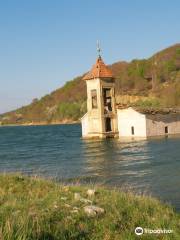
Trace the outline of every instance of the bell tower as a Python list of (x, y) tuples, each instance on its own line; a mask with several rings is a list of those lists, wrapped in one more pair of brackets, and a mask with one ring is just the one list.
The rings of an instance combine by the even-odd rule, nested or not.
[(81, 120), (82, 124), (82, 136), (87, 138), (92, 137), (98, 137), (103, 138), (110, 137), (114, 137), (118, 134), (117, 131), (117, 119), (115, 103), (115, 83), (113, 75), (111, 71), (105, 64), (102, 59), (100, 52), (100, 48), (98, 46), (98, 56), (96, 62), (91, 69), (82, 79), (86, 81), (87, 91), (87, 112)]

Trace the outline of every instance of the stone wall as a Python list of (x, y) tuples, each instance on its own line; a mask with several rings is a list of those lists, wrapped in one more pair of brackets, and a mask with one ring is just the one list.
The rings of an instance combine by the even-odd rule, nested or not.
[(146, 115), (147, 137), (148, 136), (158, 136), (167, 135), (167, 133), (165, 133), (165, 128), (166, 126), (168, 130), (168, 134), (180, 134), (180, 114), (176, 114), (170, 113), (168, 114), (160, 114), (150, 115)]

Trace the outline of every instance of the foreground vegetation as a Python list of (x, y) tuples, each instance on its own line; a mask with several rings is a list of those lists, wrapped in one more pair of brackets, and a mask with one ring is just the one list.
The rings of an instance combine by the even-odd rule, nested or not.
[[(0, 175), (0, 240), (8, 240), (51, 239), (72, 239), (76, 240), (85, 239), (93, 240), (97, 239), (101, 240), (106, 239), (119, 240), (148, 239), (180, 239), (180, 216), (174, 212), (172, 208), (163, 204), (157, 200), (149, 197), (141, 196), (136, 196), (128, 192), (127, 193), (115, 190), (109, 190), (96, 185), (96, 194), (88, 197), (86, 192), (89, 187), (77, 185), (68, 186), (61, 184), (52, 181), (34, 177), (28, 177), (20, 175)], [(135, 235), (134, 230), (137, 226), (153, 229), (173, 229), (173, 234), (145, 234), (140, 237)], [(90, 204), (90, 203), (105, 209), (104, 213), (93, 217), (88, 216), (84, 211), (84, 207)], [(85, 199), (90, 202), (76, 200), (73, 193), (79, 193)]]
[[(136, 101), (139, 97), (137, 104), (149, 107), (149, 105), (155, 107), (175, 107), (180, 106), (180, 44), (175, 45), (170, 47), (159, 52), (147, 59), (139, 60), (135, 59), (130, 62), (119, 62), (115, 63), (110, 66), (116, 79), (116, 103), (129, 103), (127, 96), (131, 96), (131, 101)], [(43, 123), (45, 124), (63, 122), (70, 122), (77, 121), (86, 111), (86, 90), (85, 81), (82, 80), (82, 75), (68, 82), (61, 88), (39, 99), (34, 99), (31, 104), (28, 105), (6, 114), (0, 115), (0, 125), (13, 124), (36, 124)], [(148, 99), (142, 102), (142, 97), (146, 97)]]

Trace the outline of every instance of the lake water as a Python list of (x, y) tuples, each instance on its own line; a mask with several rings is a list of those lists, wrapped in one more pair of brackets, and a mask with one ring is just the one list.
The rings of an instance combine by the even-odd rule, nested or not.
[(77, 178), (84, 182), (90, 182), (119, 187), (127, 187), (138, 193), (145, 193), (159, 198), (165, 202), (169, 202), (180, 212), (180, 137), (176, 137), (129, 142), (121, 142), (117, 139), (97, 140), (85, 140), (81, 139), (81, 125), (75, 125), (34, 126), (0, 127), (0, 172), (22, 172), (26, 174), (36, 174), (48, 177), (54, 177), (60, 180), (67, 181), (76, 181)]

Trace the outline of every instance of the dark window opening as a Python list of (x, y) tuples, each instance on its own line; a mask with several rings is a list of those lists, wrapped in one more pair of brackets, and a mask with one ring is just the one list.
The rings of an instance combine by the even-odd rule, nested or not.
[(134, 126), (132, 126), (131, 129), (131, 134), (134, 135), (135, 134), (134, 130)]
[(111, 132), (112, 131), (111, 124), (111, 119), (110, 118), (106, 118), (105, 121), (105, 128), (106, 132)]
[(97, 91), (95, 90), (91, 90), (92, 106), (92, 108), (97, 108)]
[(112, 111), (112, 104), (111, 89), (109, 88), (104, 88), (103, 91), (103, 97), (105, 110), (110, 111)]
[(168, 132), (168, 126), (165, 126), (165, 134), (169, 133)]

